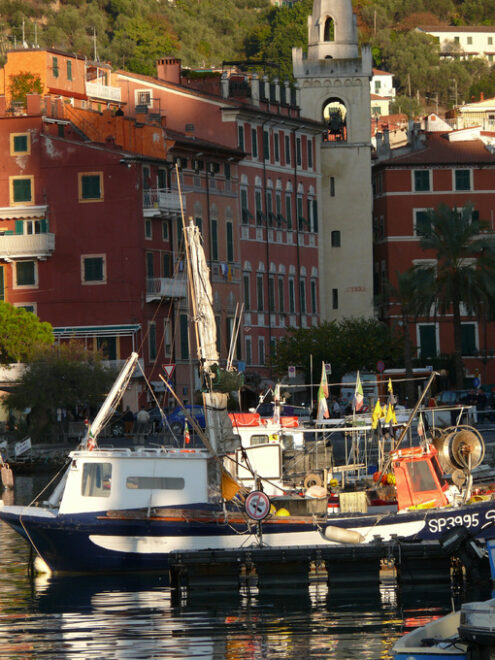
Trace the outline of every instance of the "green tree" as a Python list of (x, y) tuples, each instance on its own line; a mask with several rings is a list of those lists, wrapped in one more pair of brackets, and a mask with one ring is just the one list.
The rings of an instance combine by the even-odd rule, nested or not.
[(116, 61), (124, 60), (126, 67), (135, 72), (151, 76), (156, 75), (156, 60), (165, 55), (175, 54), (179, 47), (177, 38), (165, 16), (157, 14), (145, 17), (139, 16), (127, 19), (123, 27), (116, 32), (112, 46)]
[(415, 400), (415, 389), (413, 380), (413, 343), (411, 337), (411, 324), (414, 324), (419, 316), (427, 316), (434, 301), (432, 272), (422, 269), (416, 270), (412, 268), (402, 273), (396, 273), (397, 282), (395, 286), (390, 282), (386, 282), (384, 288), (384, 294), (376, 301), (377, 305), (387, 308), (388, 315), (390, 316), (390, 309), (394, 309), (394, 316), (399, 318), (394, 329), (402, 339), (403, 347), (403, 355), (406, 381), (406, 396), (411, 405)]
[(5, 397), (5, 405), (11, 410), (31, 409), (28, 431), (34, 440), (40, 440), (52, 431), (56, 423), (56, 412), (58, 408), (71, 411), (78, 405), (85, 404), (94, 410), (101, 404), (115, 377), (115, 373), (103, 364), (101, 353), (89, 351), (76, 341), (68, 343), (41, 348), (32, 356), (18, 385)]
[(340, 381), (345, 372), (359, 370), (375, 371), (377, 360), (384, 360), (389, 367), (395, 365), (399, 359), (402, 351), (401, 342), (394, 336), (386, 325), (374, 319), (353, 318), (340, 321), (327, 322), (315, 327), (304, 329), (291, 328), (286, 336), (277, 342), (271, 364), (279, 375), (286, 373), (289, 365), (304, 367), (308, 380), (310, 372), (310, 356), (312, 355), (314, 365), (319, 365), (324, 361), (332, 364), (332, 381)]
[(54, 342), (52, 327), (49, 323), (41, 322), (36, 315), (22, 308), (17, 308), (6, 302), (0, 301), (0, 365), (5, 365), (15, 362), (24, 362), (29, 360), (40, 346), (50, 345)]
[(16, 75), (10, 75), (9, 79), (10, 81), (10, 93), (12, 97), (12, 101), (18, 103), (26, 104), (26, 95), (31, 93), (42, 94), (43, 92), (43, 85), (39, 75), (28, 72), (21, 72)]
[(419, 223), (417, 229), (421, 239), (421, 247), (435, 258), (435, 263), (430, 266), (416, 267), (426, 270), (433, 280), (433, 296), (438, 313), (442, 315), (452, 314), (454, 342), (455, 382), (457, 388), (462, 388), (464, 374), (462, 356), (461, 313), (461, 303), (469, 314), (485, 314), (495, 309), (495, 239), (492, 233), (487, 234), (488, 224), (473, 217), (473, 207), (470, 203), (461, 209), (452, 209), (443, 204), (427, 213), (424, 219)]

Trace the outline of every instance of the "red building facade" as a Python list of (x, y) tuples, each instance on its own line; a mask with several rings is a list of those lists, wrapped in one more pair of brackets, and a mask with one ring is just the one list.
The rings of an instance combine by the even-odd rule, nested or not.
[[(384, 142), (378, 141), (377, 158), (373, 168), (374, 203), (373, 214), (374, 246), (374, 295), (383, 293), (386, 281), (397, 284), (397, 273), (401, 273), (414, 265), (434, 263), (434, 255), (422, 250), (416, 228), (417, 222), (428, 209), (434, 209), (440, 204), (459, 209), (470, 203), (473, 207), (473, 216), (488, 221), (490, 229), (494, 230), (495, 189), (493, 184), (495, 168), (495, 155), (490, 147), (491, 137), (481, 135), (479, 130), (423, 132), (417, 126), (411, 133), (408, 147), (390, 151), (386, 133)], [(482, 384), (495, 382), (495, 331), (494, 324), (466, 314), (464, 309), (462, 328), (463, 356), (466, 377), (478, 378)], [(413, 345), (417, 347), (416, 357), (426, 366), (433, 357), (452, 354), (454, 349), (452, 315), (440, 316), (433, 313), (430, 318), (417, 319), (410, 328)], [(392, 326), (400, 322), (399, 310), (390, 305), (382, 307), (383, 318)]]
[[(221, 359), (229, 354), (236, 314), (244, 306), (244, 315), (234, 351), (235, 360), (255, 385), (271, 375), (267, 365), (272, 347), (290, 326), (305, 327), (318, 323), (318, 209), (316, 195), (319, 167), (316, 137), (322, 132), (319, 123), (300, 119), (296, 93), (286, 85), (270, 84), (254, 75), (225, 73), (217, 79), (193, 81), (181, 77), (180, 60), (159, 60), (156, 78), (96, 67), (57, 51), (21, 51), (9, 52), (0, 102), (0, 138), (7, 157), (0, 170), (0, 252), (1, 296), (6, 301), (26, 307), (54, 326), (57, 338), (81, 338), (89, 346), (104, 347), (109, 360), (122, 360), (134, 349), (140, 352), (146, 376), (161, 393), (163, 365), (175, 364), (174, 387), (184, 402), (192, 402), (200, 385), (195, 367), (196, 353), (186, 292), (181, 212), (201, 226), (212, 279)], [(44, 97), (28, 96), (27, 108), (12, 105), (7, 80), (18, 71), (27, 70), (34, 56), (44, 87)], [(129, 402), (135, 409), (142, 387), (136, 383)], [(59, 75), (54, 83), (50, 67), (55, 56)], [(93, 79), (105, 69), (105, 78)]]

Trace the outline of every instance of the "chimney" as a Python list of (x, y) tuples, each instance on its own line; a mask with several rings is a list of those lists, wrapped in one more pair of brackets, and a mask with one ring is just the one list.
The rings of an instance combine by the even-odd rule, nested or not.
[(180, 84), (181, 64), (181, 59), (168, 57), (170, 58), (162, 58), (157, 61), (157, 79), (175, 84)]
[(1, 95), (0, 98), (0, 116), (5, 116), (6, 114), (6, 108), (7, 106), (6, 101), (6, 97), (3, 95)]
[(484, 93), (482, 90), (480, 93), (480, 101), (484, 101)]
[(259, 77), (257, 73), (253, 73), (251, 79), (251, 100), (254, 105), (259, 106), (260, 100), (260, 82)]
[(220, 85), (221, 83), (221, 96), (224, 98), (229, 98), (229, 80), (227, 72), (223, 72), (221, 76)]
[(380, 131), (375, 134), (376, 146), (376, 152), (379, 158), (381, 156), (383, 135)]
[(26, 94), (27, 115), (41, 115), (41, 96), (38, 94)]

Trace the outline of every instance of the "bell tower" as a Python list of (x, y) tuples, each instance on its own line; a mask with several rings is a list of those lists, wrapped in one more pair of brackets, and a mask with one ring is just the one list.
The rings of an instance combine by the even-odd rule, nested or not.
[(300, 89), (301, 116), (322, 122), (323, 127), (320, 149), (321, 186), (319, 192), (319, 270), (321, 318), (327, 321), (360, 316), (370, 317), (373, 313), (372, 207), (371, 160), (370, 82), (372, 74), (371, 50), (368, 46), (358, 47), (356, 16), (352, 12), (352, 0), (314, 0), (312, 15), (308, 16), (308, 51), (306, 56), (300, 47), (292, 50), (293, 72)]

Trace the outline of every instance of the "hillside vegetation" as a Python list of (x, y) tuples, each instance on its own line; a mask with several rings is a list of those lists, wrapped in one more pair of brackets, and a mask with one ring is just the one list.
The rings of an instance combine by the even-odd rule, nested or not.
[[(291, 77), (291, 47), (297, 46), (307, 47), (307, 17), (312, 11), (313, 0), (300, 0), (291, 7), (274, 8), (265, 0), (0, 0), (0, 52), (24, 43), (29, 46), (53, 47), (110, 62), (116, 67), (151, 75), (155, 74), (155, 59), (165, 55), (180, 57), (184, 66), (192, 68), (212, 68), (220, 66), (224, 60), (265, 60), (264, 70), (282, 79)], [(495, 0), (359, 0), (355, 5), (361, 42), (371, 44), (375, 66), (393, 73), (399, 96), (395, 108), (413, 114), (425, 103), (447, 107), (479, 97), (480, 92), (495, 96), (495, 76), (486, 62), (481, 59), (446, 61), (439, 57), (438, 43), (432, 38), (413, 29), (419, 25), (491, 25), (495, 23)]]

